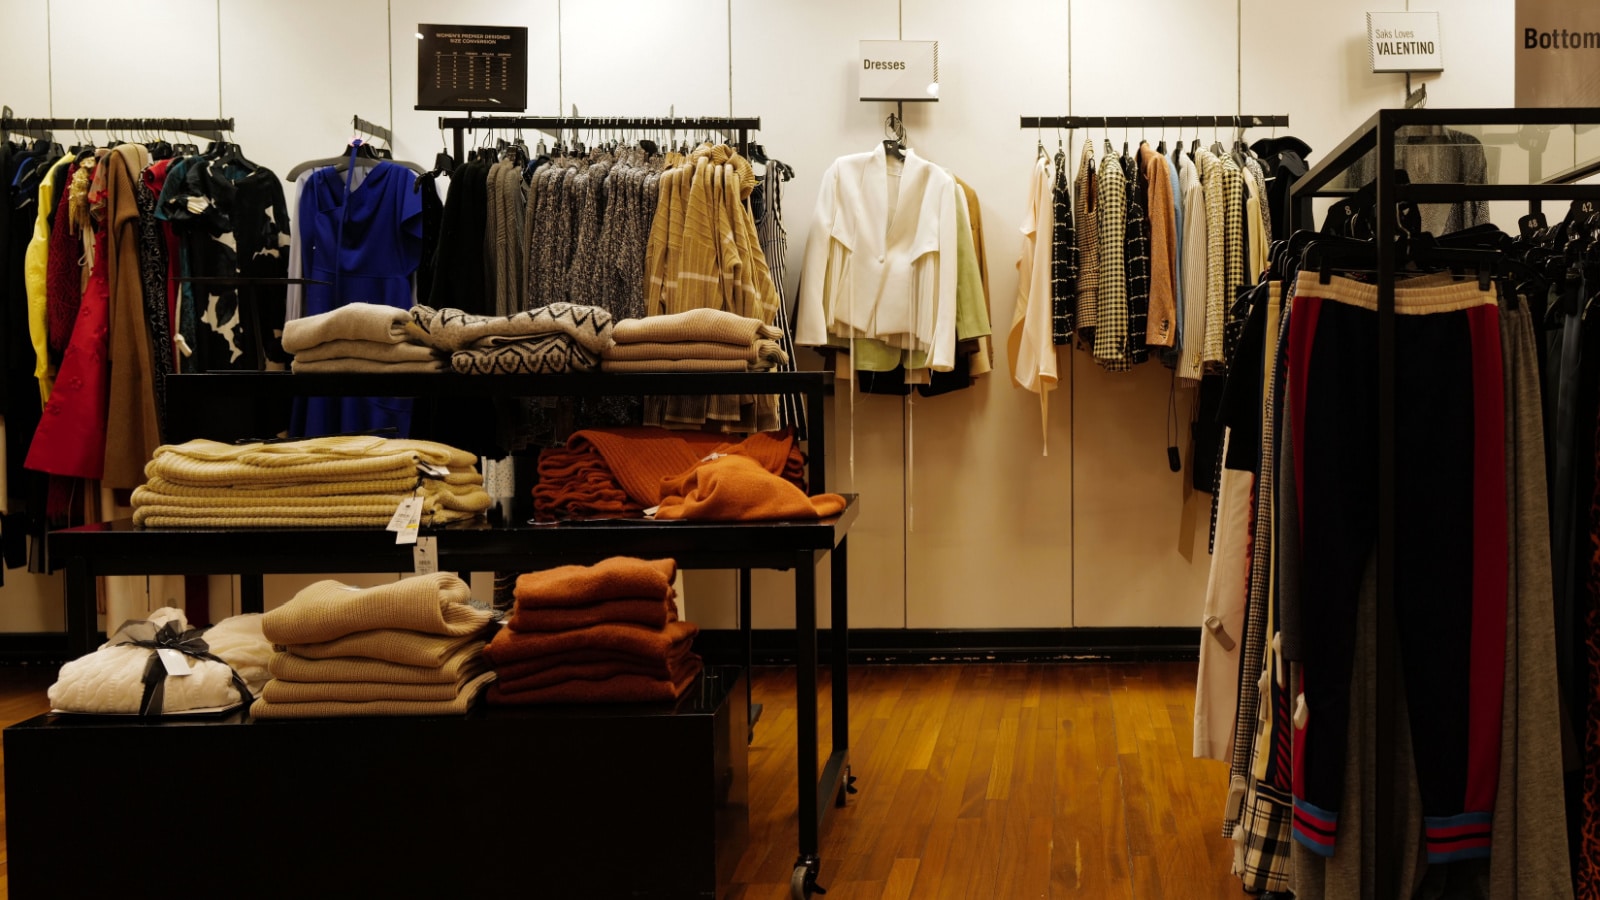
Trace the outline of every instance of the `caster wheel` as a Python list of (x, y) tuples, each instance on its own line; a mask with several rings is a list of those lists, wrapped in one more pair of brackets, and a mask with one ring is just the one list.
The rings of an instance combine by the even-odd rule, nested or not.
[(820, 867), (820, 860), (814, 859), (798, 861), (791, 879), (791, 900), (810, 900), (816, 895), (823, 895), (827, 893), (825, 889), (817, 885), (815, 880)]

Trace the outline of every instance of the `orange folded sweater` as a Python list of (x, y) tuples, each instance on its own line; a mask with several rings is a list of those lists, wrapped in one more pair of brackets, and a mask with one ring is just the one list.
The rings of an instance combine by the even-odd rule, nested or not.
[(671, 598), (677, 565), (672, 559), (646, 560), (620, 556), (606, 559), (592, 566), (571, 565), (519, 575), (513, 591), (519, 609), (564, 608), (582, 607), (609, 600), (659, 598), (664, 601)]
[(818, 519), (836, 515), (846, 507), (846, 501), (839, 494), (823, 494), (812, 497), (746, 456), (730, 455), (708, 461), (680, 475), (662, 480), (662, 498), (655, 518), (666, 520), (745, 521)]
[(735, 454), (752, 458), (767, 472), (782, 473), (789, 469), (791, 453), (795, 451), (793, 433), (787, 430), (754, 434), (742, 440), (732, 442), (724, 435), (656, 428), (620, 428), (576, 431), (567, 442), (568, 451), (592, 448), (602, 456), (611, 473), (631, 499), (645, 507), (654, 506), (660, 501), (663, 479), (686, 472), (712, 454)]
[(692, 638), (687, 638), (671, 646), (666, 656), (658, 658), (639, 656), (605, 650), (582, 649), (570, 650), (496, 666), (497, 678), (514, 683), (553, 670), (602, 665), (657, 679), (672, 679), (689, 657), (694, 656)]
[(609, 624), (562, 632), (522, 632), (503, 627), (485, 649), (484, 654), (497, 669), (512, 663), (575, 650), (597, 650), (649, 659), (665, 660), (671, 656), (675, 646), (698, 635), (698, 627), (692, 623), (679, 621), (668, 624), (665, 629), (652, 629), (630, 624)]
[(667, 596), (656, 599), (628, 599), (610, 600), (578, 607), (517, 607), (509, 621), (510, 627), (518, 631), (535, 632), (564, 631), (610, 623), (625, 623), (660, 629), (678, 618), (675, 594), (669, 587)]
[(677, 681), (655, 679), (623, 674), (602, 681), (570, 680), (544, 687), (513, 692), (504, 690), (498, 682), (491, 686), (487, 694), (487, 703), (498, 705), (587, 703), (646, 703), (675, 701), (687, 691), (700, 671), (701, 664), (697, 660), (685, 667)]
[(541, 689), (572, 681), (601, 681), (620, 676), (628, 676), (672, 683), (680, 682), (686, 673), (701, 666), (700, 657), (690, 654), (684, 658), (673, 663), (665, 673), (649, 665), (631, 661), (619, 661), (572, 664), (549, 668), (513, 679), (497, 674), (497, 681), (507, 693)]

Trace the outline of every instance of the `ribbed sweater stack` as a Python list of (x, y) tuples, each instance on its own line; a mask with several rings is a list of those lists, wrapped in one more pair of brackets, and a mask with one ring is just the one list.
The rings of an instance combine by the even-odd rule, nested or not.
[(701, 669), (701, 660), (691, 649), (698, 627), (678, 620), (673, 583), (677, 573), (675, 561), (613, 557), (593, 566), (568, 566), (519, 576), (515, 590), (516, 612), (484, 651), (496, 671), (497, 683), (489, 688), (488, 701), (493, 704), (618, 703), (672, 702), (682, 696)]
[(464, 715), (494, 677), (483, 656), (483, 634), (493, 614), (468, 605), (470, 587), (455, 575), (438, 572), (365, 589), (329, 580), (313, 584), (263, 618), (263, 633), (278, 648), (268, 666), (272, 677), (250, 710), (258, 720), (357, 716)]
[(363, 373), (395, 374), (402, 373), (433, 373), (449, 371), (449, 358), (416, 341), (406, 328), (411, 316), (408, 311), (382, 304), (351, 303), (328, 312), (293, 320), (285, 324), (284, 348), (295, 356), (290, 369), (297, 374), (326, 373), (344, 374)]
[(620, 322), (612, 334), (617, 343), (602, 353), (601, 370), (609, 372), (725, 372), (771, 370), (787, 363), (788, 357), (777, 341), (782, 331), (758, 320), (715, 309), (703, 308), (678, 313)]

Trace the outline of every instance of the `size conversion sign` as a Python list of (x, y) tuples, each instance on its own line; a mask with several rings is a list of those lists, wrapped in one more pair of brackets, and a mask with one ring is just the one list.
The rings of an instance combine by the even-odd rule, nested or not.
[(1367, 12), (1370, 59), (1373, 72), (1438, 72), (1444, 69), (1438, 12)]
[(864, 40), (860, 42), (859, 85), (859, 99), (866, 101), (938, 101), (939, 94), (938, 41), (870, 41)]
[(526, 111), (528, 87), (528, 31), (527, 27), (418, 24), (416, 34), (418, 49), (418, 110), (485, 110), (519, 112)]
[(1516, 0), (1514, 36), (1515, 46), (1515, 102), (1517, 107), (1600, 107), (1600, 3), (1587, 0)]

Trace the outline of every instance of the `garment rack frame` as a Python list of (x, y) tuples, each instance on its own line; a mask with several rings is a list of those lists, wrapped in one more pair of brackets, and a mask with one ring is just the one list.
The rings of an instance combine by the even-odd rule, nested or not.
[(580, 131), (634, 131), (645, 130), (668, 131), (717, 131), (736, 139), (737, 148), (743, 153), (747, 152), (750, 132), (761, 129), (760, 117), (625, 117), (591, 116), (542, 117), (534, 116), (469, 116), (462, 117), (439, 117), (439, 129), (453, 132), (452, 146), (456, 160), (463, 160), (465, 152), (465, 133), (479, 129), (512, 130), (524, 129), (552, 133), (571, 130)]
[(57, 130), (121, 131), (146, 130), (183, 133), (211, 140), (221, 140), (224, 133), (234, 131), (234, 118), (119, 117), (111, 118), (20, 117), (15, 115), (9, 106), (0, 111), (0, 133), (20, 134), (42, 138)]

